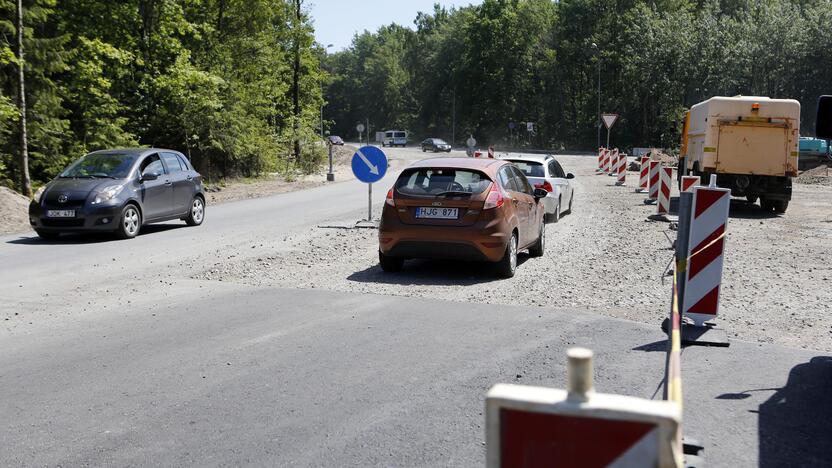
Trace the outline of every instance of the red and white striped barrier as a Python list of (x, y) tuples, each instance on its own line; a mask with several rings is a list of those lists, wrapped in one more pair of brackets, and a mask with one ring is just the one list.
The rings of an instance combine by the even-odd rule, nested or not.
[(608, 148), (604, 150), (604, 174), (609, 174), (610, 172), (610, 168), (612, 165), (612, 151)]
[(661, 167), (659, 173), (659, 184), (657, 208), (657, 215), (667, 215), (669, 212), (669, 205), (670, 201), (671, 187), (673, 168), (669, 167)]
[(681, 406), (671, 401), (659, 401), (619, 395), (596, 393), (593, 388), (592, 351), (573, 347), (568, 351), (567, 390), (506, 384), (497, 384), (489, 390), (486, 400), (486, 468), (505, 468), (542, 466), (603, 467), (645, 466), (666, 468), (683, 466), (683, 447), (681, 441)]
[(659, 161), (649, 161), (649, 175), (648, 196), (648, 200), (658, 200), (659, 184), (659, 175), (661, 164)]
[(599, 148), (598, 155), (598, 166), (595, 172), (599, 174), (604, 172), (604, 159), (605, 149), (603, 148)]
[(616, 148), (612, 150), (612, 156), (611, 160), (610, 169), (608, 175), (612, 177), (616, 177), (618, 169), (618, 163), (620, 156), (619, 150)]
[(693, 192), (695, 187), (699, 185), (700, 181), (700, 176), (683, 176), (681, 182), (680, 192)]
[(716, 187), (700, 187), (693, 188), (693, 201), (691, 211), (687, 257), (686, 280), (683, 301), (682, 313), (694, 321), (696, 326), (703, 326), (705, 322), (716, 318), (718, 310), (721, 279), (722, 277), (725, 235), (730, 205), (730, 190)]
[(615, 185), (618, 186), (625, 186), (626, 184), (627, 157), (626, 153), (621, 153), (618, 158), (617, 167), (617, 179)]
[(649, 164), (650, 158), (647, 156), (642, 156), (640, 159), (640, 171), (639, 186), (635, 189), (636, 193), (648, 193), (649, 173)]

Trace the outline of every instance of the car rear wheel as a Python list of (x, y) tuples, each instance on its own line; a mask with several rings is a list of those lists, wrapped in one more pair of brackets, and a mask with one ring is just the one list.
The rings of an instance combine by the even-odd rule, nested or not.
[(572, 209), (574, 198), (574, 194), (571, 198), (570, 196), (570, 201), (568, 207), (568, 208), (565, 213), (566, 214), (572, 214)]
[(545, 223), (541, 223), (539, 232), (539, 236), (537, 242), (529, 248), (529, 253), (531, 257), (539, 257), (543, 256), (545, 249), (545, 236), (546, 234)]
[(757, 202), (758, 198), (758, 196), (754, 195), (748, 195), (747, 194), (746, 199), (749, 204), (753, 204)]
[(389, 273), (401, 271), (404, 263), (404, 259), (400, 257), (395, 257), (386, 255), (379, 250), (379, 264), (382, 270)]
[(500, 277), (505, 278), (510, 278), (515, 275), (517, 263), (517, 255), (518, 243), (516, 234), (513, 232), (506, 248), (503, 258), (497, 263), (497, 272)]
[(776, 200), (774, 201), (773, 202), (773, 208), (776, 213), (781, 214), (785, 213), (787, 210), (789, 204), (789, 200)]
[(765, 212), (769, 212), (773, 210), (774, 208), (774, 202), (775, 201), (764, 198), (760, 198), (760, 205), (763, 211)]
[(203, 222), (205, 213), (205, 205), (204, 200), (198, 196), (193, 199), (190, 210), (188, 216), (185, 220), (188, 226), (198, 226)]
[(122, 239), (131, 239), (137, 236), (141, 227), (142, 222), (141, 215), (137, 207), (132, 204), (127, 204), (122, 210), (119, 225), (115, 235)]
[(552, 223), (556, 223), (559, 221), (560, 217), (561, 208), (560, 199), (559, 199), (554, 211), (554, 213), (545, 215), (548, 217), (547, 222)]
[(41, 238), (45, 240), (52, 240), (56, 239), (60, 236), (60, 232), (51, 232), (39, 230), (35, 230), (36, 234)]

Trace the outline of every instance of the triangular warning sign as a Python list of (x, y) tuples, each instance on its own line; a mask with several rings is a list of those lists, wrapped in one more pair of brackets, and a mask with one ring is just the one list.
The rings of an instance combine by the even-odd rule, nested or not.
[(614, 124), (617, 120), (618, 116), (618, 114), (602, 114), (601, 116), (605, 126), (609, 130)]

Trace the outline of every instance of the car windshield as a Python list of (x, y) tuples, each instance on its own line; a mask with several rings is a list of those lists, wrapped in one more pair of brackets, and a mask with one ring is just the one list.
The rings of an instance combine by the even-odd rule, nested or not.
[(394, 137), (397, 138), (404, 138), (406, 137), (406, 133), (404, 132), (395, 132)]
[(545, 177), (545, 172), (542, 163), (534, 162), (530, 161), (516, 160), (511, 160), (526, 177)]
[(439, 145), (445, 145), (447, 144), (444, 140), (440, 139), (435, 139), (433, 140), (434, 144)]
[(102, 177), (123, 178), (127, 176), (137, 155), (124, 153), (92, 153), (84, 156), (68, 167), (59, 177)]
[(481, 193), (489, 187), (491, 181), (487, 176), (480, 172), (472, 170), (448, 168), (421, 168), (404, 171), (396, 182), (396, 189), (400, 194), (419, 196), (433, 196), (455, 194), (464, 195), (469, 194), (473, 195)]

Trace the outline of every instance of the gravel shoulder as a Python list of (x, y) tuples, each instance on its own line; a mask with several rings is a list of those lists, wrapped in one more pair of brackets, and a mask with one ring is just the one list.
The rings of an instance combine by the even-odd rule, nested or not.
[[(675, 236), (666, 223), (646, 221), (656, 208), (643, 204), (643, 195), (634, 193), (631, 179), (629, 187), (614, 187), (612, 178), (594, 175), (595, 158), (563, 155), (560, 159), (567, 170), (577, 174), (574, 213), (547, 227), (547, 253), (541, 258), (522, 258), (516, 277), (499, 281), (484, 264), (410, 260), (401, 274), (384, 274), (377, 265), (377, 243), (375, 230), (315, 227), (302, 229), (278, 239), (266, 240), (241, 251), (216, 250), (190, 263), (196, 269), (193, 279), (237, 282), (257, 286), (321, 289), (431, 298), (457, 301), (567, 308), (657, 325), (666, 316), (670, 300), (670, 283), (664, 275), (672, 255), (666, 235)], [(832, 265), (828, 265), (828, 246), (832, 238), (832, 211), (828, 202), (832, 193), (831, 186), (794, 184), (794, 198), (788, 212), (782, 216), (763, 214), (758, 206), (735, 200), (729, 225), (719, 324), (736, 339), (832, 351), (832, 321), (824, 306), (832, 301)], [(350, 213), (341, 219), (332, 219), (320, 225), (347, 226), (357, 217)]]

